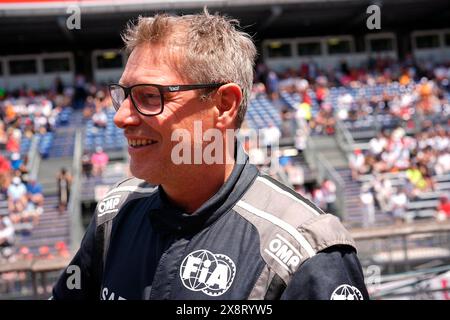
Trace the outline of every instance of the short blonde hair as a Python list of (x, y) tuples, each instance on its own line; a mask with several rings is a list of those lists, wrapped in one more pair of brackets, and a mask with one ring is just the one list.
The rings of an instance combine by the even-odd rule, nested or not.
[(191, 15), (177, 16), (170, 16), (166, 14), (158, 14), (153, 17), (139, 17), (136, 23), (129, 23), (126, 29), (121, 36), (129, 53), (137, 46), (144, 43), (156, 43), (175, 47), (182, 50), (181, 65), (177, 70), (191, 81), (198, 83), (227, 83), (232, 82), (239, 85), (243, 93), (243, 98), (239, 107), (236, 123), (238, 129), (243, 122), (250, 97), (253, 80), (254, 63), (256, 55), (256, 49), (250, 35), (239, 30), (239, 24), (237, 20), (216, 14), (212, 15), (205, 8), (203, 13)]

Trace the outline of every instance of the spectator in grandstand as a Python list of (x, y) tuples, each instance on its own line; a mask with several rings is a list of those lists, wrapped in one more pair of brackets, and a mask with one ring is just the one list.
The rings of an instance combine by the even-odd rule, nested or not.
[(42, 185), (38, 182), (37, 181), (35, 177), (33, 177), (28, 181), (27, 185), (27, 189), (28, 197), (29, 201), (36, 205), (38, 207), (42, 207), (44, 202), (44, 199)]
[(421, 115), (428, 116), (440, 111), (440, 102), (437, 96), (436, 88), (433, 81), (429, 81), (425, 78), (423, 78), (417, 87), (418, 97), (416, 108), (417, 106), (417, 112)]
[(284, 167), (284, 169), (287, 175), (289, 183), (292, 185), (303, 185), (304, 183), (304, 172), (303, 168), (299, 165), (297, 164), (293, 164), (291, 160), (288, 160), (288, 161)]
[(449, 201), (447, 196), (441, 196), (440, 199), (439, 204), (437, 208), (437, 213), (436, 217), (437, 221), (444, 221), (448, 219), (450, 219), (450, 201)]
[(436, 164), (435, 162), (434, 170), (437, 175), (443, 175), (449, 173), (450, 173), (450, 151), (447, 151), (443, 150), (439, 152), (438, 151), (437, 157)]
[(67, 172), (66, 168), (62, 168), (57, 176), (58, 200), (58, 206), (60, 214), (62, 214), (67, 208), (68, 203), (70, 195), (70, 190), (72, 181), (72, 177), (69, 172)]
[(47, 132), (49, 127), (48, 119), (41, 111), (37, 111), (35, 114), (34, 121), (34, 131), (37, 132)]
[(321, 107), (318, 113), (311, 124), (312, 129), (316, 132), (320, 134), (324, 133), (325, 134), (329, 135), (333, 135), (334, 133), (336, 121), (334, 117), (332, 108), (330, 104), (326, 103), (324, 103)]
[(300, 101), (309, 105), (310, 107), (312, 104), (312, 99), (309, 92), (309, 87), (310, 89), (309, 82), (305, 79), (301, 79), (299, 80), (294, 82), (295, 88), (297, 92), (300, 97)]
[(68, 258), (70, 257), (70, 253), (65, 242), (63, 241), (59, 241), (55, 243), (55, 248), (57, 252), (57, 256), (64, 258)]
[(354, 98), (350, 93), (346, 92), (347, 93), (340, 93), (337, 99), (336, 113), (337, 117), (341, 120), (345, 120), (348, 119), (350, 111), (354, 102)]
[(353, 153), (350, 156), (349, 162), (349, 166), (351, 170), (353, 179), (356, 180), (358, 179), (359, 175), (364, 173), (367, 171), (367, 167), (365, 162), (365, 158), (363, 154), (361, 149), (355, 149)]
[(380, 131), (376, 136), (372, 138), (369, 142), (370, 151), (373, 155), (377, 156), (381, 154), (385, 149), (387, 146), (387, 142), (386, 135), (384, 131)]
[(11, 165), (7, 158), (0, 154), (0, 192), (6, 192), (6, 190), (9, 185), (10, 181), (11, 169)]
[(363, 227), (369, 227), (374, 225), (375, 223), (375, 200), (369, 184), (366, 183), (362, 185), (360, 195), (360, 199), (364, 206), (363, 219)]
[(271, 122), (268, 127), (261, 129), (262, 136), (263, 146), (270, 148), (279, 146), (279, 144), (281, 136), (281, 132), (278, 127)]
[(319, 184), (316, 184), (313, 189), (312, 192), (312, 197), (313, 203), (321, 209), (324, 210), (326, 210), (327, 204), (325, 199), (325, 195), (323, 190)]
[(6, 102), (4, 107), (5, 113), (4, 119), (3, 119), (6, 125), (11, 125), (17, 121), (18, 117), (13, 105), (9, 102)]
[(54, 259), (55, 258), (53, 254), (51, 252), (49, 247), (47, 246), (42, 246), (38, 248), (39, 255), (39, 259), (48, 260)]
[(324, 196), (324, 198), (326, 205), (325, 212), (330, 213), (335, 215), (337, 214), (336, 207), (335, 203), (337, 198), (336, 193), (337, 189), (336, 185), (333, 181), (329, 179), (325, 179), (322, 183), (321, 185), (321, 189)]
[(264, 96), (266, 93), (266, 88), (264, 84), (265, 83), (257, 82), (259, 83), (254, 83), (252, 87), (252, 93), (251, 98), (253, 99), (261, 97), (259, 96)]
[(428, 186), (427, 182), (417, 164), (418, 163), (413, 163), (410, 168), (409, 167), (406, 171), (406, 175), (409, 181), (413, 186), (414, 188), (411, 195), (414, 197), (418, 196), (421, 192), (426, 191)]
[(399, 224), (404, 221), (406, 217), (405, 215), (408, 202), (408, 199), (404, 188), (401, 187), (396, 190), (395, 189), (390, 200), (391, 202), (391, 208), (394, 219), (396, 224)]
[(278, 99), (279, 89), (279, 80), (277, 74), (273, 71), (269, 71), (267, 78), (266, 87), (267, 93), (272, 101)]
[(300, 128), (299, 126), (297, 130), (296, 129), (295, 140), (295, 147), (299, 153), (302, 153), (303, 151), (307, 146), (307, 138), (308, 140), (310, 134), (310, 130), (308, 125), (304, 120)]
[(281, 107), (281, 118), (282, 122), (281, 127), (281, 137), (283, 138), (288, 137), (290, 138), (294, 136), (296, 128), (294, 127), (296, 126), (295, 113), (285, 107)]
[(5, 129), (5, 125), (3, 121), (1, 119), (0, 122), (0, 151), (2, 151), (6, 149), (6, 145), (8, 140), (7, 134)]
[(56, 94), (61, 95), (64, 93), (64, 84), (61, 78), (60, 77), (56, 77), (54, 82), (53, 89), (53, 90)]
[(258, 147), (254, 145), (250, 145), (247, 151), (249, 158), (250, 163), (251, 163), (257, 166), (267, 166), (268, 164), (267, 154), (262, 148), (258, 148)]
[(399, 79), (399, 83), (404, 86), (406, 86), (411, 83), (412, 80), (408, 69), (407, 68), (403, 68), (402, 73)]
[(97, 147), (95, 153), (91, 155), (92, 171), (93, 175), (97, 177), (101, 177), (109, 162), (109, 158), (107, 153), (103, 151), (103, 147)]
[(327, 86), (328, 85), (328, 81), (326, 77), (327, 76), (322, 75), (316, 78), (316, 87), (315, 92), (318, 105), (320, 105), (328, 99), (329, 95), (329, 90)]
[(112, 105), (111, 99), (109, 94), (106, 94), (104, 88), (102, 88), (98, 90), (95, 96), (95, 104), (101, 108), (105, 111), (107, 111)]
[(372, 188), (371, 189), (374, 195), (374, 199), (376, 204), (382, 211), (386, 212), (390, 212), (391, 208), (391, 198), (395, 191), (390, 180), (381, 176), (382, 175), (376, 175), (374, 180), (369, 184)]
[(82, 169), (83, 175), (89, 178), (92, 176), (93, 165), (91, 159), (91, 157), (87, 151), (85, 151), (83, 155), (81, 160), (82, 162)]
[(92, 117), (92, 120), (95, 127), (101, 129), (106, 128), (108, 119), (107, 120), (107, 116), (104, 110), (101, 106), (97, 105), (96, 108), (96, 110)]
[(14, 171), (19, 170), (20, 170), (23, 164), (23, 159), (22, 161), (21, 157), (19, 153), (13, 153), (11, 156), (11, 166)]
[(19, 129), (15, 129), (11, 127), (7, 130), (8, 132), (8, 138), (6, 146), (6, 150), (10, 153), (19, 153), (20, 151), (20, 131), (21, 130), (17, 131)]
[(12, 180), (12, 182), (7, 191), (8, 199), (8, 206), (10, 213), (19, 213), (23, 211), (27, 204), (27, 199), (26, 195), (27, 193), (26, 186), (22, 182), (20, 178), (16, 176)]
[(33, 254), (27, 246), (23, 246), (19, 248), (19, 252), (18, 257), (19, 260), (28, 260), (28, 261), (33, 259)]
[[(253, 63), (257, 50), (248, 35), (236, 29), (237, 21), (232, 21), (217, 14), (211, 15), (205, 10), (203, 14), (178, 16), (160, 15), (139, 19), (136, 25), (130, 25), (123, 37), (131, 52), (119, 84), (111, 84), (110, 89), (116, 111), (114, 120), (128, 138), (131, 170), (135, 177), (118, 183), (99, 204), (79, 250), (69, 265), (81, 267), (81, 289), (67, 288), (70, 272), (63, 272), (53, 291), (55, 299), (159, 299), (328, 299), (345, 284), (355, 293), (352, 297), (359, 299), (369, 298), (352, 239), (335, 216), (321, 214), (319, 209), (288, 188), (259, 173), (256, 168), (248, 163), (248, 158), (239, 142), (227, 133), (240, 127), (244, 117), (253, 79)], [(179, 142), (171, 139), (175, 131), (191, 134), (199, 121), (203, 130), (214, 131), (227, 160), (217, 163), (177, 164), (172, 153)], [(273, 241), (297, 249), (291, 263), (273, 259), (278, 250), (267, 251)], [(185, 141), (189, 152), (203, 142), (196, 140)]]
[(310, 104), (306, 102), (301, 102), (296, 106), (297, 108), (296, 112), (295, 117), (297, 121), (297, 127), (301, 127), (302, 126), (304, 121), (309, 124), (312, 120), (312, 109)]
[(92, 117), (96, 108), (94, 97), (91, 95), (89, 95), (86, 100), (85, 106), (84, 106), (82, 114), (83, 114), (83, 120), (85, 121), (91, 119), (92, 119)]
[(4, 248), (13, 246), (14, 245), (15, 237), (15, 232), (13, 224), (8, 216), (0, 216), (0, 249), (4, 249)]
[(32, 223), (33, 228), (34, 227), (39, 224), (40, 216), (41, 216), (43, 212), (43, 208), (42, 207), (38, 207), (35, 203), (31, 202), (28, 202), (22, 213), (17, 214), (16, 220), (18, 220), (18, 222), (25, 223)]
[(88, 94), (86, 88), (87, 84), (86, 83), (85, 77), (80, 74), (76, 76), (75, 83), (75, 90), (73, 98), (73, 105), (75, 109), (82, 109), (84, 106), (85, 101)]

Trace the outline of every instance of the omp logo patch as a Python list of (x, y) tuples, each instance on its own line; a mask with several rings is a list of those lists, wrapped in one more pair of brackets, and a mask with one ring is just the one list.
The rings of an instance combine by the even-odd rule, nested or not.
[(212, 296), (217, 296), (221, 295), (227, 291), (231, 285), (235, 277), (236, 269), (234, 262), (227, 256), (222, 254), (215, 254), (207, 250), (197, 250), (187, 255), (183, 260), (180, 269), (180, 277), (184, 286), (191, 291), (201, 291), (206, 294)]
[(284, 268), (290, 272), (295, 271), (301, 260), (302, 256), (298, 250), (290, 243), (283, 237), (279, 234), (276, 234), (276, 238), (270, 241), (268, 247), (264, 251), (269, 255), (276, 261)]
[(120, 202), (121, 195), (115, 195), (117, 196), (112, 196), (104, 199), (99, 203), (97, 208), (98, 212), (98, 217), (102, 216), (105, 214), (113, 213), (118, 211), (118, 207)]

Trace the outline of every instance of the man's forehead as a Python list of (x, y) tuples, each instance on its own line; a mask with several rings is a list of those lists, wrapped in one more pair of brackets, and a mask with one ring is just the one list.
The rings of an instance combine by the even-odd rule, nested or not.
[(153, 79), (160, 80), (158, 83), (164, 84), (164, 81), (171, 83), (175, 80), (180, 79), (176, 69), (178, 59), (174, 51), (165, 47), (146, 44), (143, 44), (136, 47), (132, 52), (128, 60), (123, 74), (121, 78), (121, 83), (125, 84), (143, 80)]

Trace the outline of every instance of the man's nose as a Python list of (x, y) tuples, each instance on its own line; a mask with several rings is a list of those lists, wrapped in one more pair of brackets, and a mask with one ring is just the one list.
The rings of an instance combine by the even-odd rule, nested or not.
[(127, 127), (128, 126), (135, 126), (139, 125), (140, 121), (140, 117), (137, 111), (133, 105), (132, 104), (131, 98), (128, 96), (122, 103), (119, 109), (114, 116), (114, 122), (116, 126), (123, 129)]

